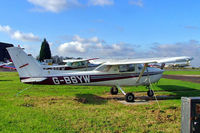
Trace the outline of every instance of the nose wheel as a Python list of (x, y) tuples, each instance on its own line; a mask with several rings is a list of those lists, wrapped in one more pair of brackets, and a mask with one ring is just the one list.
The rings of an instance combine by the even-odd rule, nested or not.
[(153, 97), (154, 96), (154, 92), (155, 91), (151, 90), (150, 86), (145, 87), (150, 90), (147, 91), (147, 95), (150, 97)]

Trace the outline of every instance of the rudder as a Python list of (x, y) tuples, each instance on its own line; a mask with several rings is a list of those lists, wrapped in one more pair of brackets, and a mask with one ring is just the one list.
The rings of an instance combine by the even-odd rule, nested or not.
[(20, 77), (22, 78), (31, 77), (40, 77), (42, 74), (43, 70), (41, 66), (33, 57), (28, 55), (24, 52), (22, 48), (16, 47), (11, 47), (7, 48), (7, 49), (15, 66), (18, 72)]

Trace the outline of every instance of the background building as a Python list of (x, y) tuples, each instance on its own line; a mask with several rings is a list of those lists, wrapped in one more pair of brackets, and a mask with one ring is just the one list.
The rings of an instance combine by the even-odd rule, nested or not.
[(6, 49), (8, 47), (13, 47), (13, 44), (11, 44), (0, 42), (0, 62), (3, 62), (9, 59), (10, 59), (10, 55), (8, 53)]

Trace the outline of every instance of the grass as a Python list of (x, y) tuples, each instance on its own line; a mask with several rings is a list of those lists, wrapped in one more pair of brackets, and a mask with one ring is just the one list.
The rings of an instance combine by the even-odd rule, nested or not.
[(188, 71), (190, 70), (186, 71), (181, 70), (179, 71), (165, 71), (164, 74), (167, 75), (200, 75), (200, 71), (199, 70), (193, 71)]
[[(36, 85), (16, 96), (18, 92), (30, 86), (19, 82), (19, 78), (17, 72), (0, 72), (0, 132), (42, 132), (56, 132), (60, 133), (65, 132), (123, 132), (165, 133), (167, 132), (171, 133), (180, 132), (181, 105), (180, 96), (200, 96), (200, 84), (175, 80), (165, 79), (161, 79), (157, 85), (152, 85), (157, 95), (173, 95), (177, 97), (174, 99), (163, 100), (159, 101), (161, 108), (160, 110), (155, 101), (151, 101), (147, 104), (143, 105), (124, 105), (113, 99), (110, 100), (101, 98), (109, 94), (110, 87), (80, 86), (48, 86)], [(126, 92), (132, 91), (136, 93), (140, 92), (142, 93), (148, 91), (142, 86), (138, 87), (126, 87), (124, 88)]]

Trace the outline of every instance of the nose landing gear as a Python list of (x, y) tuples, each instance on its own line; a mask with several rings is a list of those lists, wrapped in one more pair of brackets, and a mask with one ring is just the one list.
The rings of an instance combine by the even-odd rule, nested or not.
[(154, 95), (154, 91), (149, 87), (151, 86), (146, 86), (146, 88), (150, 90), (147, 91), (147, 95), (150, 97), (153, 97)]

